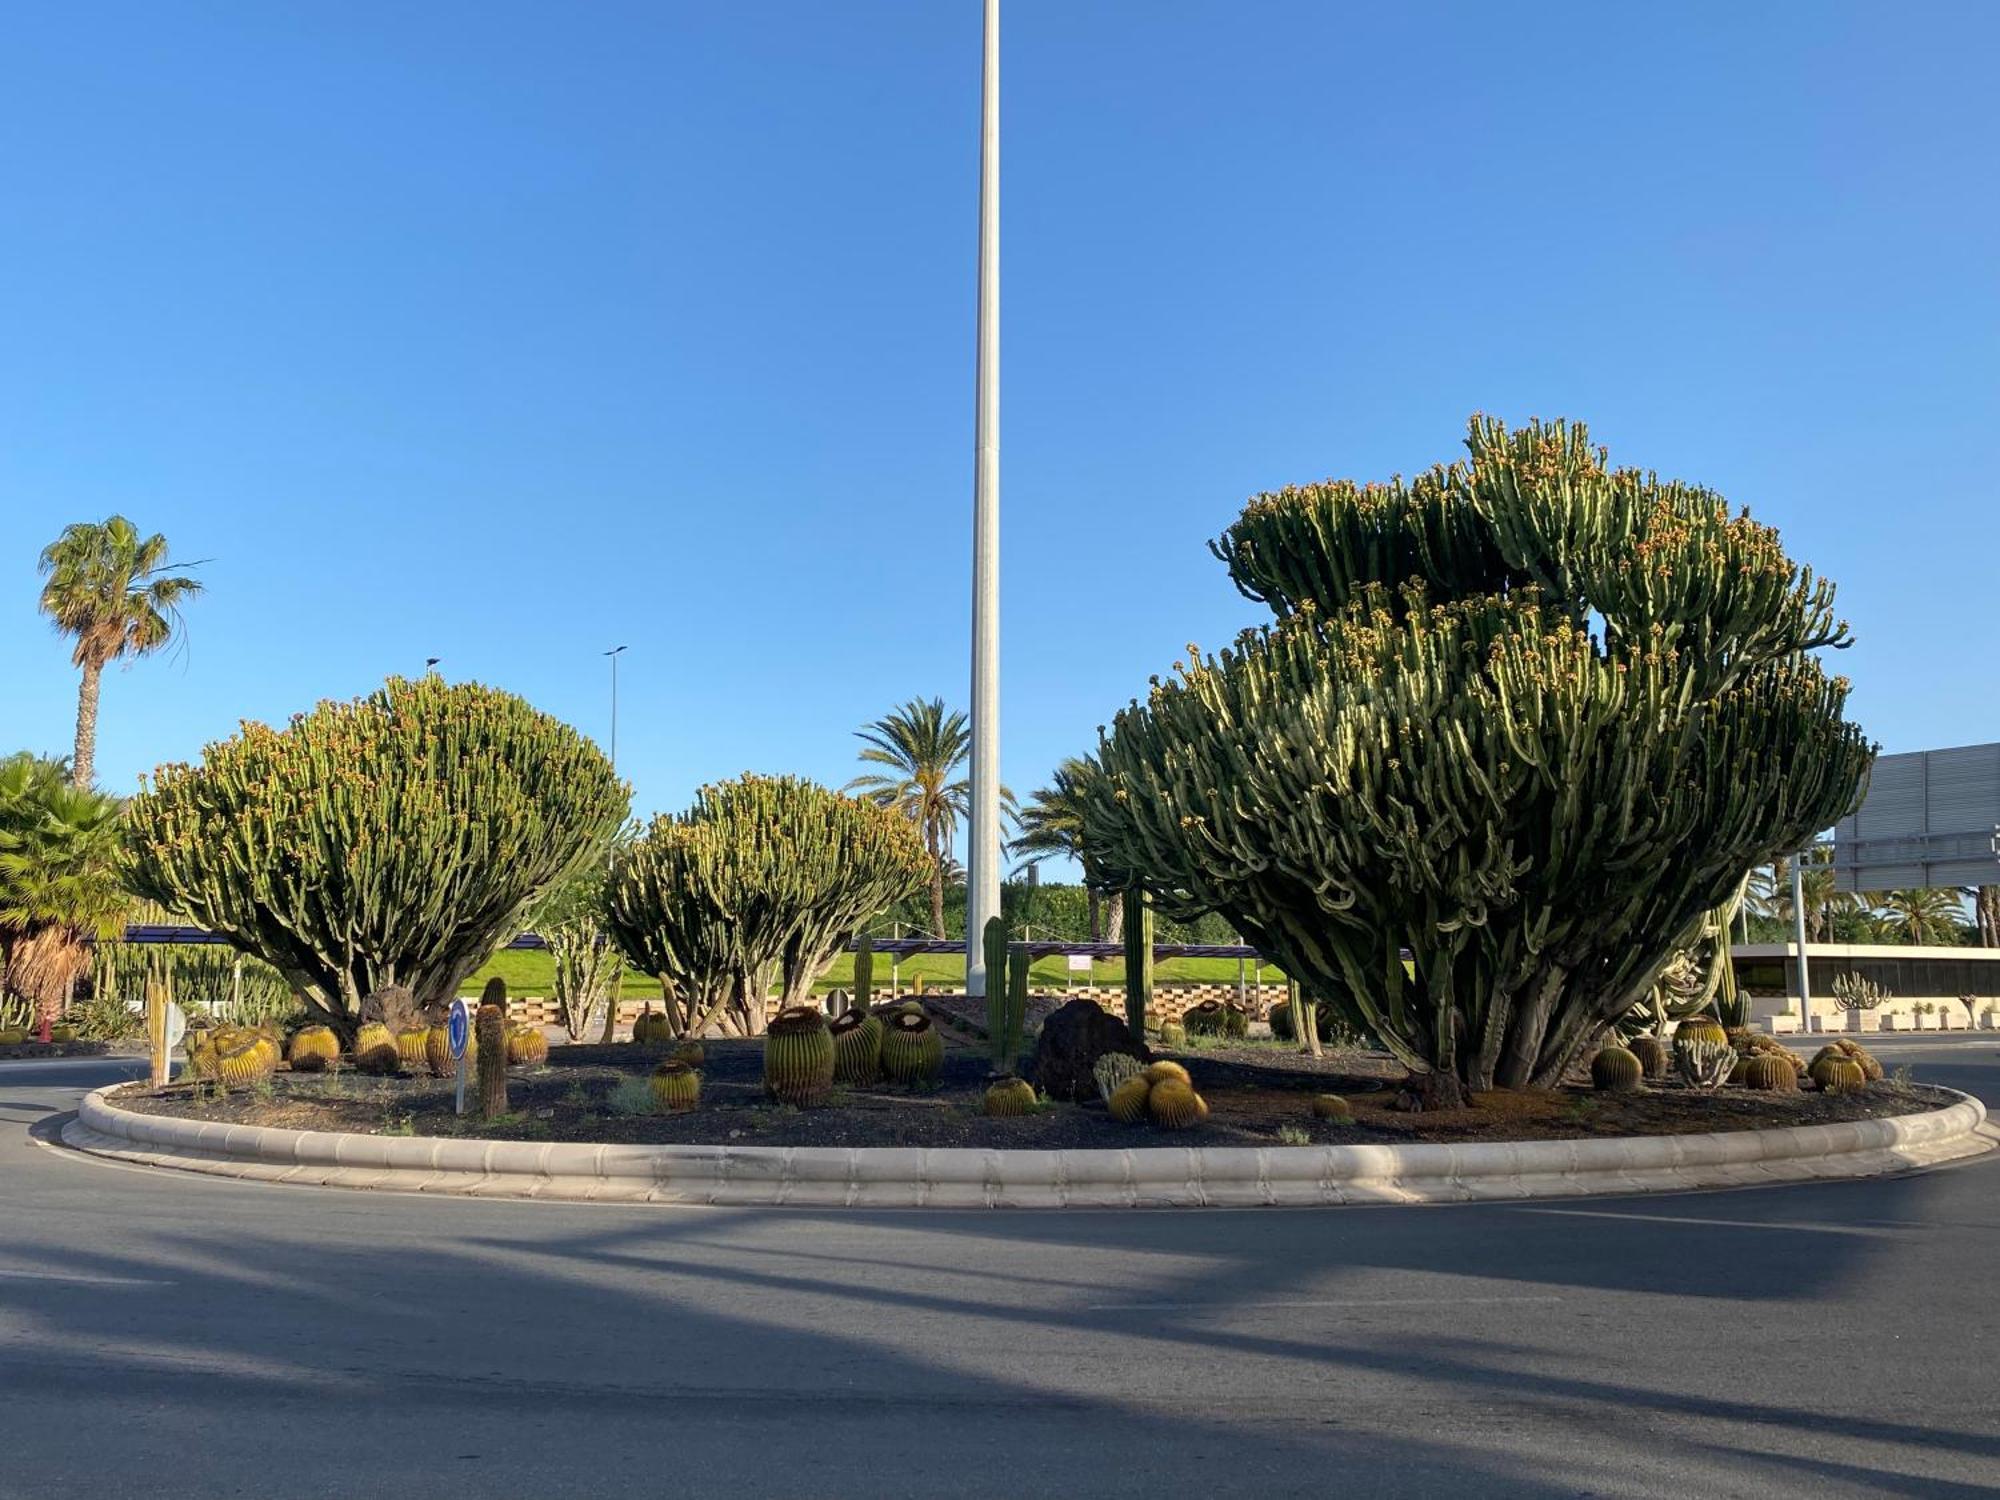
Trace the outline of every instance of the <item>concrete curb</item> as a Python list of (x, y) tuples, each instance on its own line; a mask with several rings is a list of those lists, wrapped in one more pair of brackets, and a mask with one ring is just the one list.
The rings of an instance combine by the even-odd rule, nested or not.
[(1694, 1135), (1459, 1145), (1424, 1144), (1249, 1148), (1144, 1147), (1124, 1150), (1025, 1150), (602, 1145), (382, 1136), (227, 1125), (122, 1111), (108, 1097), (119, 1085), (90, 1092), (62, 1136), (67, 1145), (119, 1160), (263, 1181), (488, 1197), (727, 1206), (1085, 1208), (1314, 1206), (1551, 1198), (1729, 1187), (1871, 1176), (1932, 1166), (1994, 1149), (1982, 1103), (1968, 1095), (1928, 1113), (1861, 1122)]

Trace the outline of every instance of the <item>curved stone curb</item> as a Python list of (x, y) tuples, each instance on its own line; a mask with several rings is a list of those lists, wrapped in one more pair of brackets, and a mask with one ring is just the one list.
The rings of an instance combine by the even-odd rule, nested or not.
[(1508, 1143), (1044, 1150), (605, 1145), (381, 1136), (230, 1125), (122, 1111), (108, 1097), (118, 1085), (92, 1091), (62, 1135), (67, 1145), (119, 1160), (266, 1181), (491, 1197), (726, 1206), (1095, 1208), (1297, 1206), (1531, 1199), (1701, 1189), (1870, 1176), (1931, 1166), (1992, 1150), (1983, 1104), (1970, 1096), (1923, 1114), (1847, 1123), (1692, 1135)]

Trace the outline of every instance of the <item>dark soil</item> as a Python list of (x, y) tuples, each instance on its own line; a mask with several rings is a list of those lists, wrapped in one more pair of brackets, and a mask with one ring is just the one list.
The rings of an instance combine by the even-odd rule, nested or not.
[[(123, 1106), (145, 1112), (285, 1128), (542, 1140), (743, 1145), (1093, 1148), (1139, 1145), (1266, 1145), (1279, 1143), (1281, 1128), (1317, 1143), (1443, 1142), (1600, 1137), (1767, 1128), (1897, 1115), (1939, 1107), (1949, 1096), (1924, 1087), (1888, 1081), (1846, 1094), (1698, 1092), (1664, 1081), (1634, 1095), (1603, 1094), (1583, 1087), (1477, 1095), (1465, 1111), (1410, 1113), (1394, 1108), (1403, 1069), (1381, 1053), (1340, 1053), (1313, 1060), (1274, 1043), (1239, 1043), (1166, 1053), (1185, 1064), (1213, 1113), (1204, 1125), (1173, 1133), (1117, 1124), (1097, 1105), (1051, 1104), (1032, 1116), (987, 1119), (980, 1110), (990, 1071), (983, 1055), (952, 1048), (940, 1086), (931, 1092), (837, 1091), (830, 1106), (803, 1111), (767, 1101), (761, 1089), (761, 1042), (708, 1041), (701, 1108), (683, 1116), (619, 1112), (611, 1098), (621, 1083), (643, 1082), (657, 1056), (626, 1045), (559, 1047), (544, 1068), (515, 1070), (509, 1078), (510, 1115), (492, 1123), (454, 1116), (452, 1083), (428, 1078), (278, 1073), (267, 1087), (220, 1095), (180, 1083), (160, 1091), (137, 1086), (118, 1095)], [(1311, 1118), (1312, 1094), (1341, 1093), (1353, 1107), (1353, 1123), (1334, 1125)]]
[(0, 1047), (0, 1061), (74, 1057), (92, 1057), (106, 1055), (110, 1050), (110, 1044), (102, 1041), (86, 1041), (39, 1043), (32, 1040), (21, 1044)]

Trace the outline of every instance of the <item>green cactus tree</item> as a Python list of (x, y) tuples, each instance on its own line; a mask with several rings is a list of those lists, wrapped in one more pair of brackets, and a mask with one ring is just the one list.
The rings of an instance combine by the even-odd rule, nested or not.
[(1843, 714), (1848, 684), (1824, 672), (1814, 653), (1847, 642), (1827, 584), (1788, 559), (1773, 532), (1706, 491), (1609, 466), (1580, 425), (1535, 423), (1520, 433), (1475, 418), (1468, 463), (1385, 484), (1327, 483), (1259, 497), (1214, 546), (1241, 592), (1274, 608), (1279, 620), (1213, 657), (1195, 653), (1100, 736), (1100, 775), (1086, 784), (1085, 843), (1108, 878), (1143, 885), (1169, 914), (1214, 909), (1263, 952), (1388, 1047), (1447, 1103), (1468, 1088), (1550, 1086), (1649, 995), (1665, 963), (1739, 887), (1746, 871), (1833, 823), (1856, 804), (1873, 750)]
[(703, 788), (689, 812), (655, 819), (644, 836), (616, 854), (609, 875), (606, 911), (608, 929), (631, 963), (661, 980), (678, 1034), (696, 1034), (721, 1017), (746, 1034), (762, 1033), (769, 982), (781, 980), (783, 1008), (808, 1003), (815, 982), (863, 924), (923, 888), (928, 858), (913, 826), (893, 810), (795, 778), (747, 776)]
[(325, 703), (281, 730), (248, 723), (237, 737), (207, 746), (200, 765), (164, 765), (128, 807), (131, 882), (139, 893), (215, 931), (282, 974), (314, 1015), (351, 1041), (364, 996), (394, 984), (409, 987), (422, 1004), (443, 1004), (519, 925), (540, 895), (601, 849), (624, 817), (629, 795), (594, 744), (507, 692), (432, 677), (391, 680), (368, 698)]

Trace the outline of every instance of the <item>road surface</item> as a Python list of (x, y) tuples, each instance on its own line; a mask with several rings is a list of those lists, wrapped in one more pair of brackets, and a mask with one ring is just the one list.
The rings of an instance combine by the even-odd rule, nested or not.
[[(47, 1144), (52, 1125), (121, 1063), (0, 1066), (0, 1497), (126, 1496), (858, 1496), (1566, 1496), (1989, 1495), (2000, 1493), (2000, 1206), (1996, 1160), (1873, 1182), (1539, 1205), (1219, 1212), (862, 1212), (604, 1207), (443, 1199), (258, 1185), (108, 1164)], [(2000, 1103), (2000, 1041), (1884, 1043), (1885, 1061)]]

